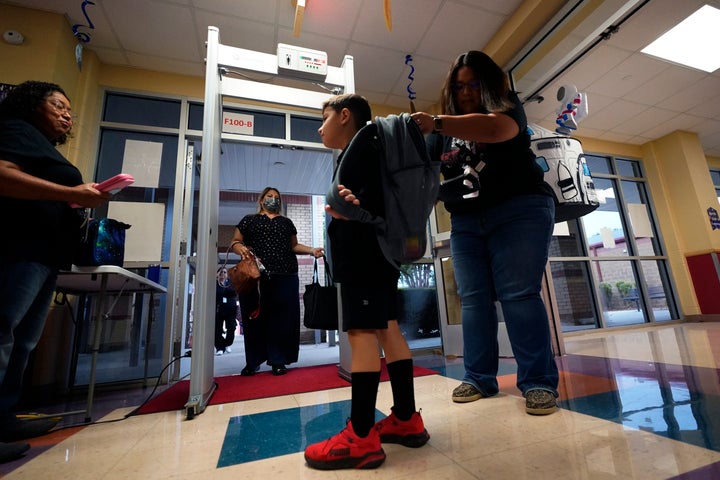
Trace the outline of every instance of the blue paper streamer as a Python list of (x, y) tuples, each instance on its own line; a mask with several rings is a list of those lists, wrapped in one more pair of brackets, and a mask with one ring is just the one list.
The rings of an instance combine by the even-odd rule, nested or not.
[(72, 26), (73, 35), (76, 36), (81, 43), (89, 43), (91, 39), (90, 34), (85, 32), (80, 31), (79, 28), (83, 27), (91, 29), (95, 28), (93, 23), (90, 18), (86, 10), (86, 5), (95, 5), (95, 3), (89, 0), (83, 0), (81, 7), (84, 16), (88, 23), (87, 25), (83, 24), (76, 24)]
[(416, 92), (412, 89), (412, 85), (414, 80), (414, 76), (413, 76), (415, 69), (411, 62), (412, 62), (412, 55), (407, 54), (405, 58), (405, 64), (409, 66), (411, 70), (407, 77), (409, 82), (406, 88), (408, 93), (408, 98), (413, 101), (416, 97)]

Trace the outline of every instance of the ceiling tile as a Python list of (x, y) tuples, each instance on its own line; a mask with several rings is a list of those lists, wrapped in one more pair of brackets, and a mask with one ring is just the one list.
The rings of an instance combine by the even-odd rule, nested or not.
[(357, 22), (357, 26), (352, 33), (352, 41), (389, 48), (410, 54), (414, 53), (421, 39), (429, 27), (442, 2), (438, 0), (417, 0), (413, 2), (392, 2), (392, 32), (388, 31), (384, 19), (382, 1), (375, 2), (375, 8), (365, 8), (360, 11)]
[(624, 61), (608, 70), (606, 74), (590, 84), (587, 88), (588, 92), (592, 92), (617, 97), (622, 97), (640, 86), (645, 84), (661, 72), (670, 67), (665, 63), (641, 54), (634, 54)]
[(648, 130), (647, 125), (653, 123), (661, 123), (677, 116), (677, 113), (667, 110), (651, 107), (623, 121), (623, 117), (619, 117), (617, 126), (612, 128), (613, 131), (618, 131), (632, 135), (642, 135)]
[(646, 83), (640, 86), (623, 96), (623, 98), (648, 105), (656, 105), (669, 98), (678, 92), (689, 90), (695, 84), (703, 78), (705, 74), (697, 70), (676, 66), (670, 66), (657, 75), (653, 77)]
[[(170, 59), (188, 61), (202, 61), (204, 54), (199, 48), (191, 10), (187, 7), (162, 3), (150, 0), (125, 0), (121, 2), (109, 2), (103, 3), (109, 18), (112, 18), (112, 27), (121, 40), (122, 47), (131, 52), (146, 54), (152, 56), (164, 56)], [(158, 20), (147, 23), (145, 28), (138, 28), (138, 12), (142, 12), (143, 17)]]
[[(446, 59), (450, 62), (460, 54), (469, 50), (482, 50), (493, 35), (500, 27), (505, 19), (499, 14), (490, 13), (480, 9), (448, 1), (443, 6), (423, 38), (416, 53), (437, 59)], [(478, 24), (478, 17), (482, 17), (482, 26)]]

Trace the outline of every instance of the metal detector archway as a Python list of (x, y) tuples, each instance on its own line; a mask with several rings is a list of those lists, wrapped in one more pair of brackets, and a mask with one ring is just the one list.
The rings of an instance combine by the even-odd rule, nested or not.
[[(215, 276), (217, 260), (219, 193), (219, 165), (222, 123), (222, 97), (241, 98), (315, 109), (319, 109), (330, 94), (223, 76), (232, 68), (278, 75), (278, 56), (219, 44), (219, 28), (210, 26), (208, 30), (202, 144), (202, 160), (199, 191), (199, 201), (196, 282), (197, 291), (206, 293), (197, 296), (196, 318), (203, 320), (195, 322), (193, 333), (193, 347), (190, 376), (189, 397), (185, 407), (188, 420), (204, 411), (215, 388), (213, 376), (214, 361), (213, 322), (207, 322), (208, 317), (214, 319), (215, 299)], [(355, 93), (353, 56), (345, 56), (341, 67), (327, 66), (327, 74), (322, 83), (341, 87), (344, 93)]]

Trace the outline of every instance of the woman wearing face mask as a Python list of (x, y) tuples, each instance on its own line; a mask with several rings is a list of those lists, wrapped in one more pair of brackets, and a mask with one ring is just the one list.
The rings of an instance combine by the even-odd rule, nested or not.
[(264, 361), (271, 366), (273, 375), (284, 375), (287, 371), (286, 365), (297, 362), (299, 350), (300, 323), (299, 286), (297, 254), (313, 255), (316, 259), (324, 255), (323, 248), (306, 246), (298, 243), (296, 229), (292, 221), (280, 213), (282, 202), (279, 190), (267, 186), (259, 196), (257, 213), (245, 216), (236, 226), (233, 241), (233, 252), (245, 256), (250, 248), (261, 259), (266, 269), (259, 283), (259, 290), (240, 296), (241, 313), (243, 325), (246, 364), (240, 375), (250, 376), (255, 374)]

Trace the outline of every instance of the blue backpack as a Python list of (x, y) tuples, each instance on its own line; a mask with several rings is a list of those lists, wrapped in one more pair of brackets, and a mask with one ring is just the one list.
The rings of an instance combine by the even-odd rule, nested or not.
[(338, 193), (337, 186), (341, 181), (344, 161), (340, 165), (327, 196), (327, 202), (334, 209), (349, 219), (374, 224), (379, 245), (386, 259), (399, 270), (401, 264), (411, 263), (423, 257), (427, 247), (427, 221), (437, 199), (440, 180), (440, 163), (430, 159), (422, 132), (409, 114), (379, 117), (359, 130), (345, 151), (345, 160), (353, 155), (356, 149), (362, 149), (364, 142), (375, 142), (383, 156), (380, 163), (385, 212), (385, 218), (375, 217), (369, 212), (344, 200)]

